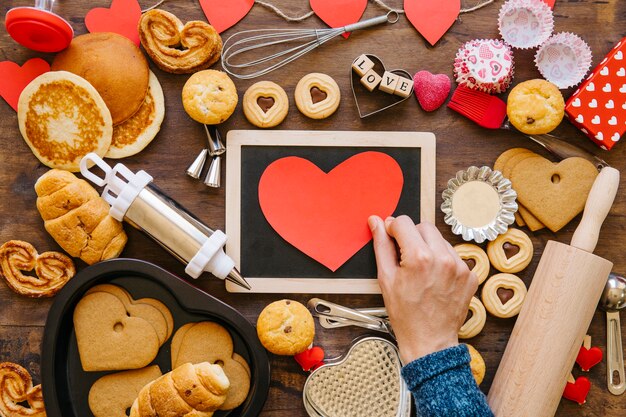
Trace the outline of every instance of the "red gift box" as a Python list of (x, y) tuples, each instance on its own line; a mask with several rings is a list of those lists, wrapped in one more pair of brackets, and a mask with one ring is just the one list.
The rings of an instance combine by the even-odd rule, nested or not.
[(595, 143), (603, 149), (610, 150), (626, 131), (626, 36), (615, 46), (567, 101), (565, 111), (569, 120), (582, 131)]

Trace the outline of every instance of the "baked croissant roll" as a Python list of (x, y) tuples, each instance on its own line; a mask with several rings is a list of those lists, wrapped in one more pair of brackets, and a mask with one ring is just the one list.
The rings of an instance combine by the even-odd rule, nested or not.
[(28, 371), (21, 366), (17, 364), (9, 362), (4, 362), (0, 364), (0, 416), (7, 417), (46, 417), (42, 393), (41, 389), (41, 385), (33, 386), (32, 379)]
[(176, 416), (185, 417), (210, 417), (223, 404), (226, 399), (230, 383), (221, 366), (211, 364), (206, 361), (195, 365), (187, 363), (162, 376), (144, 387), (131, 407), (130, 417)]
[(100, 261), (117, 257), (122, 251), (127, 241), (127, 237), (120, 222), (114, 219), (108, 214), (109, 206), (87, 182), (78, 178), (68, 171), (54, 169), (41, 176), (35, 185), (35, 190), (38, 196), (37, 201), (37, 207), (44, 222), (45, 229), (66, 252), (74, 257), (78, 257), (90, 265)]
[(191, 73), (208, 68), (219, 59), (222, 47), (221, 37), (213, 27), (204, 21), (190, 21), (184, 24), (173, 14), (159, 9), (153, 9), (143, 14), (139, 22), (139, 32), (141, 44), (155, 64), (164, 71), (172, 73)]

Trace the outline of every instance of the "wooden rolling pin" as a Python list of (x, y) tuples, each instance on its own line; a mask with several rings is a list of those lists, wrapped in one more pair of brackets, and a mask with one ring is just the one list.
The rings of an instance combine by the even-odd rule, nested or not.
[(554, 416), (570, 373), (612, 267), (613, 263), (592, 254), (597, 243), (600, 229), (613, 203), (619, 184), (619, 170), (607, 167), (602, 169), (595, 181), (588, 197), (581, 222), (574, 235), (570, 246), (554, 241), (548, 242), (532, 281), (525, 302), (517, 320), (489, 393), (488, 401), (496, 417), (547, 417)]

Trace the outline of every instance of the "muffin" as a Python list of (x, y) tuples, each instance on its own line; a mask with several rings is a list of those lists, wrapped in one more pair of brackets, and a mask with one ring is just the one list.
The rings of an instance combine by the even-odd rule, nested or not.
[(198, 122), (205, 124), (218, 124), (227, 120), (234, 111), (238, 102), (238, 97), (236, 88), (233, 82), (225, 72), (214, 70), (206, 70), (197, 72), (191, 76), (185, 84), (182, 91), (182, 99), (184, 108), (188, 115)]
[(284, 299), (270, 304), (264, 308), (257, 321), (257, 333), (260, 341), (267, 350), (275, 354), (288, 356), (295, 355), (304, 351), (312, 344), (314, 338), (315, 332), (313, 317), (305, 306), (298, 302), (292, 300)]
[(512, 125), (521, 132), (529, 135), (536, 134), (545, 134), (550, 132), (556, 128), (563, 119), (565, 104), (563, 97), (557, 86), (547, 81), (540, 79), (535, 79), (520, 83), (512, 89), (508, 97), (507, 104), (507, 115)]

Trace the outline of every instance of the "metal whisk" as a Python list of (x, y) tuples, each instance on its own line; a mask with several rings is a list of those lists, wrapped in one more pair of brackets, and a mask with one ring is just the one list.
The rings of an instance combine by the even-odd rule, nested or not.
[[(226, 40), (223, 46), (223, 50), (221, 59), (224, 70), (233, 76), (242, 79), (252, 79), (266, 74), (292, 62), (326, 42), (345, 33), (367, 28), (385, 23), (396, 23), (399, 19), (399, 13), (390, 10), (387, 14), (345, 26), (341, 28), (329, 29), (261, 29), (249, 30), (236, 33)], [(277, 45), (287, 44), (299, 42), (299, 44), (282, 51), (241, 63), (234, 63), (230, 61), (235, 57), (256, 50)], [(272, 63), (277, 58), (281, 58), (278, 62)], [(255, 70), (249, 73), (245, 70)]]

